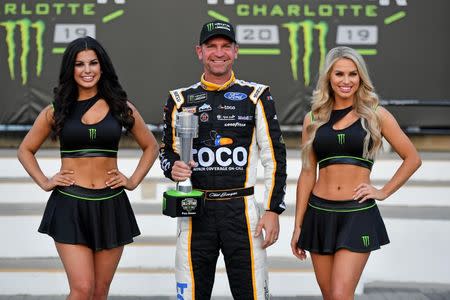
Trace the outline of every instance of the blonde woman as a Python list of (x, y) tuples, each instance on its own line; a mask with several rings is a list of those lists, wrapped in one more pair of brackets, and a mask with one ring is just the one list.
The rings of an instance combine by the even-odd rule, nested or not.
[[(375, 201), (382, 201), (398, 190), (421, 165), (421, 160), (414, 146), (401, 129), (393, 116), (385, 109), (378, 106), (379, 101), (367, 71), (363, 58), (353, 49), (346, 47), (337, 47), (330, 50), (313, 95), (311, 112), (305, 116), (303, 124), (302, 143), (302, 169), (298, 180), (295, 225), (291, 243), (292, 253), (302, 261), (306, 258), (306, 251), (310, 252), (316, 277), (324, 299), (352, 299), (357, 285), (371, 251), (378, 249), (390, 241)], [(380, 189), (373, 186), (370, 180), (370, 174), (376, 153), (380, 149), (383, 136), (404, 161), (389, 181)]]

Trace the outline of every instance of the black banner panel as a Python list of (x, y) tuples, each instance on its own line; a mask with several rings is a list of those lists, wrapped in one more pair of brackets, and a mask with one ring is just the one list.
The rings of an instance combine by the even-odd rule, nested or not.
[[(237, 78), (269, 85), (276, 101), (279, 122), (283, 125), (299, 125), (307, 111), (320, 67), (328, 50), (338, 45), (351, 46), (364, 56), (377, 91), (382, 99), (433, 101), (450, 99), (450, 41), (448, 37), (450, 32), (450, 1), (446, 0), (304, 0), (255, 1), (249, 0), (201, 0), (197, 1), (175, 0), (80, 0), (64, 1), (3, 0), (0, 6), (0, 125), (31, 125), (41, 109), (52, 102), (52, 91), (56, 84), (63, 52), (67, 44), (75, 38), (87, 35), (97, 38), (110, 54), (121, 82), (133, 102), (149, 124), (162, 124), (162, 108), (169, 90), (189, 85), (200, 80), (202, 68), (194, 52), (202, 23), (214, 19), (224, 20), (234, 23), (240, 50), (235, 69)], [(402, 122), (411, 126), (431, 123), (443, 109), (427, 114), (420, 110), (402, 117)], [(437, 118), (450, 127), (449, 118)]]

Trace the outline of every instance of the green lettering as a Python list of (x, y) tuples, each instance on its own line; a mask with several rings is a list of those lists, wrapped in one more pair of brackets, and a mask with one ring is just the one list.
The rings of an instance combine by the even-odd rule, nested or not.
[(67, 6), (70, 10), (72, 15), (76, 15), (77, 10), (80, 6), (80, 4), (78, 3), (68, 3)]
[(362, 10), (362, 5), (356, 4), (352, 4), (354, 5), (350, 5), (350, 7), (353, 11), (353, 15), (357, 17), (360, 15), (360, 11)]
[(377, 17), (377, 6), (375, 5), (367, 5), (365, 8), (367, 18), (368, 17)]
[(281, 6), (277, 4), (273, 6), (271, 11), (270, 16), (284, 16), (284, 13), (281, 7), (279, 7)]
[(56, 11), (56, 15), (61, 15), (61, 12), (65, 5), (64, 3), (52, 3), (52, 5), (55, 9)]
[(4, 14), (7, 15), (11, 14), (12, 15), (16, 15), (17, 13), (17, 5), (14, 3), (8, 3), (6, 4), (5, 5), (4, 10)]
[(309, 5), (305, 5), (304, 8), (304, 15), (309, 17), (314, 16), (317, 14), (313, 11), (310, 11)]
[(83, 15), (95, 15), (95, 10), (94, 12), (95, 4), (91, 3), (87, 3), (89, 4), (84, 4), (83, 7)]
[(323, 17), (327, 17), (332, 16), (333, 11), (333, 7), (331, 5), (323, 4), (321, 5), (319, 5), (318, 12), (319, 12), (319, 16)]
[(48, 15), (50, 10), (50, 8), (48, 4), (46, 3), (40, 3), (36, 4), (36, 15)]
[(295, 4), (289, 4), (287, 7), (287, 13), (289, 17), (291, 17), (296, 16), (294, 17), (300, 16), (300, 6)]
[(236, 7), (236, 12), (237, 16), (244, 17), (249, 16), (250, 14), (250, 10), (249, 5), (245, 4), (238, 4)]
[(32, 11), (31, 10), (27, 10), (27, 5), (24, 3), (22, 3), (21, 6), (21, 14), (24, 15), (31, 15), (32, 13)]
[(340, 16), (344, 16), (345, 15), (345, 11), (348, 7), (347, 5), (343, 4), (338, 4), (335, 6), (338, 11), (338, 15)]
[(259, 6), (258, 5), (254, 5), (253, 8), (253, 16), (259, 16), (257, 15), (261, 14), (261, 16), (267, 16), (267, 5), (263, 5)]

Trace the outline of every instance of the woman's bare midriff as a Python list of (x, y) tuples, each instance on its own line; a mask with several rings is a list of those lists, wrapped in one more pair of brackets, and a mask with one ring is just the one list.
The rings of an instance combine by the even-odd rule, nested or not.
[(313, 194), (319, 197), (329, 200), (349, 200), (353, 198), (355, 188), (362, 183), (370, 183), (370, 170), (363, 167), (353, 165), (335, 164), (323, 168), (319, 170), (319, 177), (313, 189)]
[(74, 177), (75, 181), (75, 185), (81, 186), (86, 188), (95, 189), (100, 189), (106, 187), (106, 182), (111, 176), (107, 172), (114, 169), (117, 169), (117, 159), (109, 157), (87, 157), (83, 158), (63, 158), (62, 163), (61, 170), (70, 170), (74, 172), (72, 176)]

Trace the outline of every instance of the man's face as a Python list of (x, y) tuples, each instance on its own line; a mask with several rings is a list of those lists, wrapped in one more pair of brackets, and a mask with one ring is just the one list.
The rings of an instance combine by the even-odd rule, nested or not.
[(205, 80), (215, 83), (224, 83), (230, 78), (232, 70), (232, 65), (238, 54), (238, 46), (227, 38), (221, 37), (220, 36), (211, 38), (202, 45), (196, 46), (196, 51), (199, 59), (203, 64), (204, 66)]

